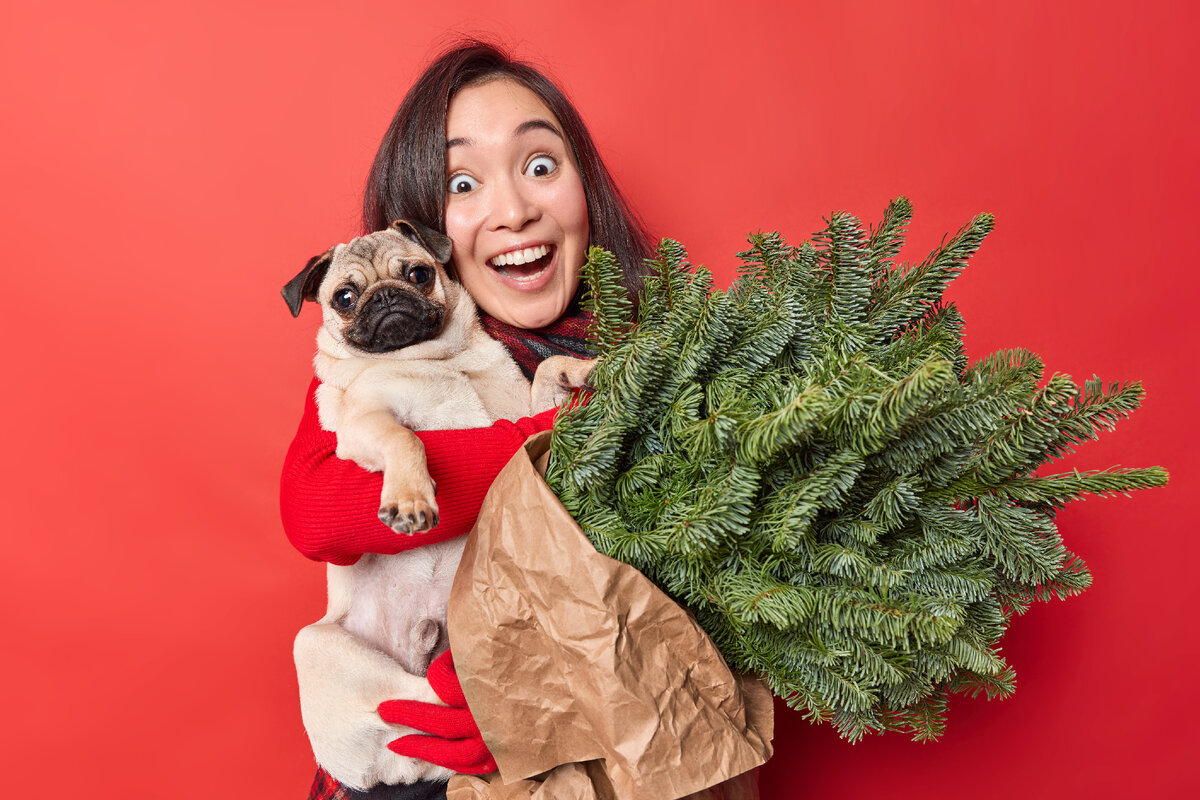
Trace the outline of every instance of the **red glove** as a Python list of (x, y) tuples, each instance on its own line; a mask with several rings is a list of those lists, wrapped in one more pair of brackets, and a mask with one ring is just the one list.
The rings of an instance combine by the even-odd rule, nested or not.
[(468, 708), (455, 670), (451, 652), (447, 650), (430, 664), (427, 678), (434, 691), (447, 706), (408, 700), (385, 701), (378, 706), (378, 713), (385, 722), (410, 727), (432, 735), (405, 735), (389, 743), (388, 748), (397, 754), (427, 761), (460, 773), (483, 774), (496, 771), (497, 765), (482, 739), (481, 733)]

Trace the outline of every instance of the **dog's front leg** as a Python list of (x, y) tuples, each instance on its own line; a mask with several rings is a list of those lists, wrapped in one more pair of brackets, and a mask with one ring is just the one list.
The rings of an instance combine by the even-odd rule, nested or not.
[(395, 661), (334, 623), (318, 623), (302, 628), (295, 641), (294, 653), (300, 692), (302, 718), (318, 763), (340, 782), (358, 790), (366, 789), (378, 783), (409, 783), (422, 779), (439, 780), (453, 775), (451, 771), (428, 762), (400, 756), (387, 749), (387, 743), (413, 730), (383, 722), (376, 710), (384, 700), (405, 699), (442, 704), (426, 679), (406, 673)]
[(377, 409), (363, 412), (339, 423), (337, 456), (383, 472), (383, 484), (379, 513), (379, 519), (398, 533), (411, 534), (435, 527), (438, 521), (438, 509), (435, 499), (436, 487), (427, 469), (424, 445), (414, 433), (400, 424), (389, 410)]
[(569, 396), (574, 389), (591, 387), (588, 381), (597, 359), (581, 359), (568, 356), (552, 356), (543, 360), (537, 367), (531, 386), (531, 400), (532, 410), (535, 414), (558, 405)]

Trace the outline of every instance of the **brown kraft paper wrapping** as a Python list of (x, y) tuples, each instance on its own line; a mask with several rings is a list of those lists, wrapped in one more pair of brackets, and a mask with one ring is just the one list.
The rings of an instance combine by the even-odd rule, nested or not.
[(631, 566), (599, 554), (542, 479), (551, 434), (533, 436), (500, 473), (484, 501), (476, 528), (470, 533), (450, 596), (448, 627), (457, 670), (468, 704), (499, 767), (499, 777), (455, 776), (448, 787), (449, 800), (528, 798), (564, 800), (673, 800), (691, 795), (712, 800), (740, 800), (758, 797), (751, 771), (770, 758), (774, 707), (768, 690), (758, 680), (733, 675), (714, 645), (691, 616)]

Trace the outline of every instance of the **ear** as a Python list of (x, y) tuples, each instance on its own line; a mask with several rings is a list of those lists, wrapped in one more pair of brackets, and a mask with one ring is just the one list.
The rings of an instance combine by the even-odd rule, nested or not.
[(412, 241), (420, 245), (434, 256), (437, 262), (444, 265), (448, 263), (451, 257), (452, 243), (450, 237), (416, 222), (402, 219), (397, 219), (389, 227)]
[(316, 301), (319, 288), (332, 262), (335, 247), (322, 254), (311, 258), (300, 272), (284, 286), (281, 292), (294, 318), (298, 316), (304, 301)]

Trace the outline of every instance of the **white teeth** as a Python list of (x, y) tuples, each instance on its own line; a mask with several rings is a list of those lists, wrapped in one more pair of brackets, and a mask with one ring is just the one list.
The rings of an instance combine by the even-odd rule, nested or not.
[(548, 245), (542, 245), (532, 248), (527, 248), (500, 254), (492, 259), (492, 263), (496, 266), (513, 266), (525, 264), (545, 256), (551, 251)]

